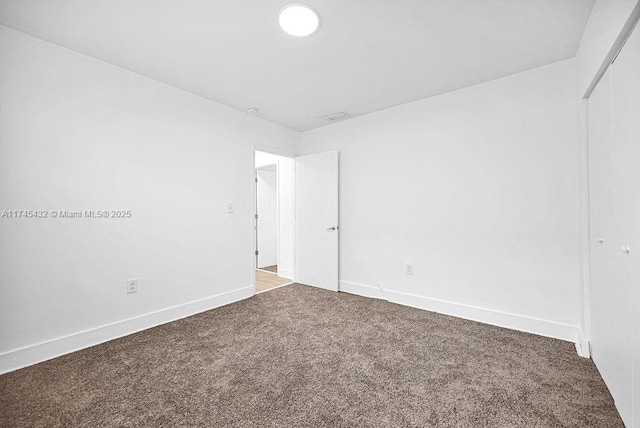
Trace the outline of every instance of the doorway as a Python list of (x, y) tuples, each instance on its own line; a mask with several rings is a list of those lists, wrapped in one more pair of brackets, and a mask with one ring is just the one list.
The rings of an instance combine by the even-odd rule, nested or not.
[[(255, 244), (252, 262), (255, 278), (256, 293), (287, 285), (295, 281), (306, 285), (339, 291), (339, 244), (338, 151), (322, 152), (295, 157), (270, 153), (261, 149), (255, 149), (253, 170), (255, 184), (254, 219), (252, 224)], [(273, 250), (274, 229), (276, 254), (274, 265)], [(274, 206), (276, 222), (273, 228)]]
[(277, 164), (270, 164), (268, 165), (256, 167), (256, 225), (255, 229), (257, 246), (256, 257), (256, 267), (261, 270), (277, 273), (277, 243), (278, 227), (277, 222), (278, 218), (277, 171)]
[(293, 194), (294, 162), (292, 158), (255, 150), (255, 221), (254, 225), (255, 241), (255, 275), (256, 293), (267, 291), (292, 283), (294, 270), (294, 215)]

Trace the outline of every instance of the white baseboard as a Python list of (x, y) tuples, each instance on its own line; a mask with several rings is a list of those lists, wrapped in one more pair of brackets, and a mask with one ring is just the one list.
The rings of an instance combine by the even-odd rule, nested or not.
[(516, 314), (430, 298), (402, 292), (394, 291), (356, 283), (341, 281), (338, 290), (367, 297), (380, 298), (390, 302), (479, 322), (539, 335), (567, 341), (577, 344), (579, 339), (579, 327), (572, 325)]
[(578, 355), (584, 358), (591, 358), (590, 351), (590, 345), (589, 341), (585, 338), (584, 334), (581, 328), (578, 328), (577, 334), (576, 349)]
[(339, 291), (345, 292), (362, 296), (367, 297), (382, 299), (384, 299), (383, 292), (380, 288), (372, 286), (366, 285), (343, 281), (339, 281)]
[(286, 269), (282, 269), (278, 268), (277, 276), (285, 278), (293, 281), (294, 274), (293, 270)]
[(179, 319), (183, 318), (251, 297), (254, 293), (254, 286), (250, 286), (164, 309), (72, 334), (25, 347), (5, 352), (0, 355), (0, 374), (12, 371), (76, 351)]

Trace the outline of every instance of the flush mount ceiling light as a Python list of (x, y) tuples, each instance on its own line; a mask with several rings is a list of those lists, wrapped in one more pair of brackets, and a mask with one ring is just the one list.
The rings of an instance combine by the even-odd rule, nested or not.
[(279, 23), (281, 28), (287, 33), (293, 36), (300, 37), (308, 36), (316, 31), (319, 25), (319, 16), (313, 8), (305, 4), (299, 3), (293, 3), (284, 7), (279, 14)]

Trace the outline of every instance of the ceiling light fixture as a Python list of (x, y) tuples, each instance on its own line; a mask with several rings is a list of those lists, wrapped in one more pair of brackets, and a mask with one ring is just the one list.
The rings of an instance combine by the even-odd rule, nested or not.
[(248, 108), (247, 109), (247, 113), (248, 113), (252, 115), (257, 115), (259, 113), (259, 109), (256, 107), (250, 107)]
[(319, 25), (319, 14), (311, 7), (302, 3), (293, 3), (284, 7), (279, 14), (279, 23), (281, 28), (287, 33), (293, 36), (300, 37), (308, 36), (316, 31)]

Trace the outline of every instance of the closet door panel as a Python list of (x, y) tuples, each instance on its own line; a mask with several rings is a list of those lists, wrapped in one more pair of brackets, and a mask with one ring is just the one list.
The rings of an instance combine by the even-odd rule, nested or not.
[(620, 223), (620, 211), (621, 195), (616, 186), (620, 174), (619, 159), (620, 153), (614, 139), (612, 105), (614, 80), (611, 67), (589, 99), (589, 172), (591, 251), (591, 337), (592, 357), (608, 387), (625, 422), (630, 425), (631, 411), (631, 364), (629, 342), (631, 330), (631, 314), (630, 297), (626, 286), (627, 280), (623, 265), (620, 240), (623, 233)]
[(607, 73), (596, 88), (588, 101), (589, 121), (588, 139), (589, 157), (589, 193), (590, 237), (591, 248), (590, 255), (591, 281), (591, 346), (592, 358), (596, 363), (602, 376), (608, 384), (612, 373), (610, 350), (612, 346), (608, 332), (613, 328), (608, 314), (615, 310), (615, 302), (611, 300), (608, 291), (612, 274), (607, 247), (611, 245), (609, 228), (611, 180), (611, 75)]
[(614, 239), (619, 249), (617, 269), (620, 273), (620, 288), (629, 301), (620, 307), (620, 311), (625, 314), (624, 321), (618, 327), (626, 338), (627, 345), (620, 352), (624, 354), (625, 374), (629, 377), (624, 389), (625, 398), (617, 405), (628, 426), (640, 427), (640, 186), (640, 30), (636, 29), (612, 65), (612, 137), (613, 142), (612, 161), (612, 200), (614, 212)]

